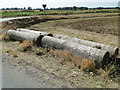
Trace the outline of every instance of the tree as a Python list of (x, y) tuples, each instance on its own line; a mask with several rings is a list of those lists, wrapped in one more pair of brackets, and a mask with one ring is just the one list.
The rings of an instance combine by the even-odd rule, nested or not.
[(24, 7), (24, 10), (26, 10), (26, 7)]
[(29, 5), (28, 10), (32, 10), (32, 6), (31, 8)]
[(42, 5), (44, 9), (44, 11), (47, 5), (46, 4), (42, 4)]
[(73, 10), (76, 10), (78, 8), (75, 6), (73, 6)]
[(16, 8), (15, 6), (15, 10), (18, 10), (17, 6)]

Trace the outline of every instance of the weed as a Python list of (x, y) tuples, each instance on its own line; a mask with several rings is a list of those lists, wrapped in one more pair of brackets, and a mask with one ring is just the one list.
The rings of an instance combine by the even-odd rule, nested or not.
[(83, 59), (77, 56), (76, 56), (65, 50), (52, 50), (51, 49), (50, 54), (54, 56), (58, 56), (63, 58), (68, 61), (73, 62), (71, 63), (75, 65), (74, 66), (78, 67), (79, 69), (85, 71), (89, 71), (96, 72), (95, 67), (95, 62), (91, 60), (87, 59)]
[(5, 53), (11, 53), (13, 51), (11, 49), (7, 48), (6, 48), (2, 51)]
[(97, 73), (104, 77), (107, 77), (109, 73), (106, 71), (100, 68), (101, 69), (97, 70)]
[(18, 48), (19, 51), (25, 52), (31, 50), (31, 49), (33, 45), (33, 43), (29, 40), (24, 40), (20, 45)]
[(87, 59), (83, 59), (81, 63), (81, 70), (89, 70), (94, 68), (95, 66), (95, 62), (91, 60)]
[(95, 42), (95, 40), (90, 39), (87, 41)]
[(73, 64), (79, 68), (81, 68), (81, 70), (93, 69), (95, 67), (95, 63), (92, 61), (87, 59), (83, 59), (77, 56), (76, 56), (65, 50), (66, 51), (60, 50), (54, 50), (50, 51), (50, 54), (54, 56), (58, 56), (64, 58), (64, 59), (69, 61), (73, 63)]
[(119, 74), (120, 70), (120, 66), (115, 65), (111, 65), (109, 69), (106, 71), (108, 72), (110, 77), (117, 78), (115, 77), (120, 77), (120, 72)]
[(14, 56), (12, 57), (18, 57), (17, 52), (16, 51), (12, 51), (12, 53), (10, 53)]
[(5, 53), (10, 53), (10, 54), (14, 56), (12, 57), (17, 57), (17, 52), (11, 49), (7, 48), (6, 48), (2, 51)]
[(32, 47), (31, 51), (37, 55), (40, 56), (45, 54), (46, 52), (47, 51), (43, 48), (37, 47)]
[(64, 58), (65, 60), (72, 61), (72, 54), (70, 52), (63, 50), (65, 51), (61, 50), (52, 50), (51, 49), (50, 54), (54, 56), (58, 56)]
[(35, 51), (36, 55), (40, 55), (38, 56), (44, 55), (44, 51), (40, 49), (38, 49)]
[(109, 68), (107, 66), (104, 70), (100, 68), (101, 69), (97, 70), (97, 73), (104, 77), (105, 78), (109, 77), (114, 78), (120, 77), (120, 73), (118, 72), (120, 72), (120, 68), (118, 66), (114, 65), (110, 65)]
[(4, 33), (1, 35), (3, 40), (8, 41), (10, 40), (9, 34), (8, 36), (6, 33)]

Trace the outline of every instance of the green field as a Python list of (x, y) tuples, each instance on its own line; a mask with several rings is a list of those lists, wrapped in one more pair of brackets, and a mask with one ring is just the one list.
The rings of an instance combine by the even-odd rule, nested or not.
[(100, 10), (96, 9), (98, 10), (57, 10), (43, 11), (36, 11), (22, 12), (0, 12), (1, 15), (2, 13), (2, 17), (12, 17), (25, 16), (33, 16), (46, 15), (64, 15), (77, 14), (93, 13), (116, 13), (120, 12), (118, 9), (108, 9)]

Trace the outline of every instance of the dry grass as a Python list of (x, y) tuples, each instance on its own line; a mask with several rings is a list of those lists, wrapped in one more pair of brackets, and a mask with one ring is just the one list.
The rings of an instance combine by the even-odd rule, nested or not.
[(38, 47), (32, 47), (32, 50), (30, 50), (38, 56), (41, 56), (46, 54), (46, 50), (44, 48)]
[(4, 53), (8, 53), (12, 55), (14, 57), (18, 57), (17, 52), (16, 51), (9, 48), (5, 48), (3, 51)]
[(87, 70), (92, 69), (96, 66), (95, 65), (94, 61), (87, 59), (83, 59), (77, 56), (76, 56), (65, 50), (51, 50), (50, 53), (51, 55), (60, 57), (64, 58), (64, 59), (69, 61), (73, 63), (74, 65), (78, 67), (82, 70)]
[(100, 68), (99, 70), (96, 70), (98, 74), (105, 78), (109, 78), (109, 77), (118, 79), (119, 77), (120, 79), (120, 74), (119, 73), (120, 69), (119, 66), (114, 65), (110, 65), (109, 68), (107, 66), (104, 70)]
[(2, 40), (9, 41), (10, 39), (10, 37), (5, 33), (4, 33), (1, 35), (2, 39)]
[(74, 62), (76, 64), (77, 63), (78, 65), (77, 60), (78, 62), (80, 58), (78, 58), (75, 56), (74, 56), (69, 52), (65, 50), (51, 50), (49, 53), (54, 56), (57, 56), (65, 59), (66, 60)]
[(7, 48), (6, 48), (2, 51), (5, 53), (11, 53), (13, 51), (11, 49)]
[(83, 59), (81, 63), (81, 70), (85, 70), (92, 69), (95, 67), (95, 62), (91, 60), (87, 59)]
[(48, 16), (47, 17), (47, 18), (58, 19), (64, 19), (62, 18), (71, 19), (79, 18), (83, 18), (87, 17), (85, 18), (94, 17), (98, 17), (111, 16), (117, 16), (119, 14), (117, 13), (96, 13), (98, 14), (95, 13), (93, 14), (79, 14), (67, 15), (68, 16), (64, 15), (51, 15), (53, 16), (46, 15), (42, 17)]
[(18, 57), (17, 52), (16, 51), (12, 51), (12, 53), (10, 53), (14, 56), (12, 57)]
[(24, 40), (20, 45), (18, 48), (19, 51), (25, 52), (29, 50), (31, 50), (31, 49), (33, 45), (33, 43), (29, 40)]
[(99, 74), (104, 77), (107, 77), (109, 75), (108, 71), (106, 71), (100, 68), (101, 69), (97, 70), (98, 74)]

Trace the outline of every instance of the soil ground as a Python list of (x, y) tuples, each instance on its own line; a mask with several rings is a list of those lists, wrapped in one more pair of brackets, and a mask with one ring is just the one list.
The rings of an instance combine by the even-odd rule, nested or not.
[(63, 34), (68, 35), (72, 37), (75, 37), (96, 42), (107, 44), (118, 46), (118, 36), (117, 38), (118, 30), (118, 17), (116, 16), (112, 16), (110, 17), (103, 17), (87, 18), (74, 19), (60, 20), (50, 21), (42, 23), (37, 23), (39, 24), (32, 25), (29, 27), (27, 27), (27, 29), (31, 29), (39, 31), (43, 31), (55, 34)]
[[(105, 77), (101, 75), (96, 75), (92, 73), (94, 72), (86, 72), (82, 71), (77, 67), (73, 65), (73, 63), (61, 57), (55, 56), (50, 54), (44, 49), (39, 47), (35, 47), (34, 46), (32, 51), (28, 51), (25, 53), (18, 50), (18, 48), (20, 44), (18, 41), (14, 42), (11, 41), (7, 42), (0, 40), (4, 43), (2, 43), (3, 49), (2, 47), (3, 53), (4, 54), (5, 54), (12, 57), (13, 61), (15, 65), (27, 66), (31, 66), (37, 69), (37, 70), (41, 70), (41, 69), (48, 73), (53, 75), (58, 78), (60, 78), (66, 82), (66, 80), (69, 81), (68, 86), (70, 87), (75, 86), (73, 87), (78, 87), (95, 88), (119, 88), (119, 82), (116, 81), (118, 81), (117, 78), (114, 78), (114, 80), (108, 77)], [(43, 22), (25, 27), (25, 28), (40, 31), (49, 32), (55, 34), (63, 34), (68, 35), (72, 37), (75, 37), (96, 42), (118, 46), (118, 40), (117, 33), (118, 27), (117, 20), (118, 16), (110, 16), (112, 15), (105, 17), (94, 17), (89, 15), (89, 17), (83, 18), (58, 20)], [(37, 56), (35, 51), (38, 49), (40, 49), (43, 54), (39, 55), (38, 54)], [(13, 56), (13, 52), (17, 54), (17, 58)], [(77, 15), (80, 17), (81, 17), (81, 15)], [(5, 52), (8, 51), (9, 51), (9, 53)], [(5, 29), (7, 28), (8, 29), (6, 26)]]
[[(44, 82), (45, 83), (49, 82), (47, 81), (50, 80), (52, 81), (49, 81), (55, 85), (51, 85), (54, 87), (66, 87), (71, 88), (69, 87), (79, 88), (83, 87), (84, 88), (118, 88), (119, 86), (117, 80), (117, 78), (113, 80), (114, 79), (104, 76), (106, 77), (99, 75), (95, 75), (92, 71), (90, 72), (86, 72), (82, 71), (71, 62), (63, 58), (46, 53), (46, 51), (42, 51), (45, 54), (38, 56), (40, 55), (36, 55), (36, 53), (32, 51), (25, 52), (21, 52), (16, 49), (20, 46), (19, 42), (4, 42), (3, 40), (2, 48), (3, 52), (3, 56), (4, 56), (7, 58), (3, 60), (3, 66), (4, 64), (4, 63), (8, 62), (16, 68), (18, 68), (18, 71), (22, 71), (22, 68), (26, 68), (26, 72), (31, 78), (33, 77), (39, 80), (44, 80), (42, 79), (41, 79), (39, 73), (38, 76), (35, 72), (41, 71), (41, 70), (45, 72), (49, 75), (51, 75), (53, 76), (53, 80), (49, 79), (47, 76), (43, 78), (46, 78)], [(17, 57), (15, 57), (13, 56), (13, 52), (17, 54)], [(28, 70), (28, 67), (32, 67), (36, 69), (32, 69)], [(64, 85), (61, 83), (66, 82), (66, 84)], [(6, 53), (6, 50), (11, 52), (7, 53)], [(42, 50), (42, 48), (38, 48), (40, 49)], [(56, 86), (54, 83), (56, 82)], [(4, 71), (4, 66), (3, 69)], [(14, 51), (13, 49), (14, 47)], [(28, 72), (29, 70), (29, 74)], [(3, 74), (4, 76), (4, 73)]]

